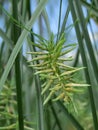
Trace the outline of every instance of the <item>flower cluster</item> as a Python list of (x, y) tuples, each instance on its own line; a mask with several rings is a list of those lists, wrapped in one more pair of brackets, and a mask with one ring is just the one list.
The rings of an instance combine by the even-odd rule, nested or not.
[[(70, 102), (72, 96), (74, 92), (79, 92), (79, 88), (83, 86), (88, 86), (85, 84), (81, 84), (77, 83), (73, 80), (74, 74), (75, 73), (80, 70), (84, 68), (77, 68), (66, 65), (66, 61), (70, 61), (74, 58), (70, 57), (66, 57), (66, 53), (67, 54), (73, 50), (76, 46), (76, 44), (73, 44), (65, 45), (66, 40), (64, 34), (62, 34), (62, 35), (57, 43), (54, 42), (53, 34), (49, 41), (45, 39), (41, 39), (39, 43), (34, 43), (32, 42), (33, 45), (38, 48), (36, 52), (28, 52), (28, 53), (36, 56), (30, 61), (28, 62), (32, 62), (34, 63), (29, 66), (33, 67), (36, 70), (35, 75), (39, 74), (39, 76), (43, 83), (42, 86), (42, 91), (41, 93), (44, 97), (44, 104), (45, 104), (52, 98), (53, 101), (59, 100), (60, 99), (66, 102)], [(36, 62), (37, 61), (39, 62)]]

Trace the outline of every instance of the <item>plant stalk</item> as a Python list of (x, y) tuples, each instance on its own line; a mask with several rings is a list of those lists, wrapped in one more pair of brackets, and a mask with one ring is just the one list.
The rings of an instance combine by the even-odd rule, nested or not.
[[(76, 29), (77, 38), (79, 43), (79, 47), (81, 48), (79, 48), (80, 50), (83, 63), (83, 64), (86, 68), (85, 71), (85, 75), (87, 83), (91, 85), (91, 81), (90, 78), (88, 71), (87, 62), (86, 58), (86, 54), (84, 50), (83, 41), (81, 35), (80, 29), (78, 23), (75, 25), (75, 31)], [(93, 121), (95, 129), (96, 130), (98, 129), (98, 125), (97, 116), (95, 104), (93, 95), (92, 86), (89, 86), (88, 88), (90, 99), (92, 113), (93, 117)], [(75, 10), (74, 3), (73, 4), (72, 0), (69, 0), (70, 7), (71, 9), (72, 16), (74, 23), (76, 21), (77, 17)]]
[[(24, 130), (24, 126), (23, 115), (22, 100), (22, 89), (21, 76), (20, 61), (20, 54), (18, 54), (15, 61), (15, 71), (16, 77), (15, 75), (16, 81), (16, 85), (17, 99), (18, 112), (18, 116), (19, 130)], [(20, 33), (20, 30), (14, 23), (13, 27), (13, 31), (12, 29), (13, 33), (13, 39), (15, 45), (19, 37)], [(18, 12), (17, 14), (18, 10), (18, 6), (17, 8), (18, 4), (18, 1), (17, 0), (13, 1), (15, 0), (12, 1), (13, 7), (13, 18), (17, 20), (18, 22)]]

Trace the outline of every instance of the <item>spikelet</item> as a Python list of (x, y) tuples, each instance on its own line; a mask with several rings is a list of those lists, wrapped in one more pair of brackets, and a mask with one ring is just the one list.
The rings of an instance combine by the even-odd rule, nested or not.
[[(42, 94), (45, 98), (43, 99), (45, 99), (43, 104), (45, 105), (48, 101), (52, 98), (53, 101), (62, 100), (65, 102), (69, 102), (72, 97), (69, 96), (71, 96), (76, 92), (78, 93), (82, 91), (78, 89), (83, 86), (89, 86), (86, 84), (80, 84), (73, 81), (73, 74), (80, 70), (84, 68), (85, 67), (79, 68), (77, 68), (66, 65), (65, 64), (66, 61), (70, 61), (74, 58), (72, 57), (65, 57), (65, 55), (72, 51), (76, 46), (76, 44), (64, 45), (65, 41), (66, 43), (65, 34), (62, 34), (61, 38), (59, 39), (58, 43), (55, 43), (54, 41), (53, 34), (52, 37), (49, 41), (47, 40), (42, 40), (38, 42), (40, 43), (33, 43), (30, 41), (35, 47), (37, 47), (39, 51), (35, 52), (29, 52), (29, 54), (36, 55), (36, 58), (34, 58), (29, 62), (39, 61), (39, 64), (33, 64), (29, 66), (34, 67), (32, 68), (36, 69), (35, 75), (38, 74), (39, 74), (41, 80), (42, 79), (43, 80), (42, 89), (41, 95)], [(56, 97), (54, 100), (54, 95), (56, 95)], [(48, 92), (48, 96), (47, 94)]]

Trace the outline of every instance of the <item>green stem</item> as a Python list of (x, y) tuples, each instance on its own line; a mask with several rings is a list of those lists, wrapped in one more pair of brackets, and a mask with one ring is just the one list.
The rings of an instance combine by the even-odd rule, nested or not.
[[(17, 98), (18, 112), (18, 116), (19, 130), (24, 130), (23, 114), (22, 103), (22, 90), (21, 77), (20, 62), (20, 55), (18, 54), (15, 61), (15, 70), (16, 78), (15, 76), (16, 80), (16, 84)], [(13, 39), (14, 43), (16, 43), (20, 34), (20, 30), (14, 23), (13, 28)], [(13, 1), (15, 0), (12, 1), (13, 3), (12, 2), (13, 6), (13, 16), (18, 22), (18, 13), (17, 15), (18, 9), (17, 10), (18, 6), (17, 8), (18, 3), (17, 0)]]
[(63, 23), (61, 29), (60, 36), (60, 38), (62, 34), (65, 30), (65, 28), (67, 21), (70, 10), (69, 4), (68, 6), (64, 17)]
[[(37, 96), (37, 102), (38, 116), (38, 130), (44, 130), (44, 121), (43, 108), (42, 100), (41, 95), (41, 90), (40, 81), (38, 76), (35, 76), (35, 81)], [(31, 16), (30, 5), (30, 1), (29, 1), (28, 5), (29, 19)], [(33, 43), (34, 41), (34, 37), (32, 33), (31, 34), (31, 39)], [(36, 49), (33, 45), (33, 47), (31, 51), (35, 51), (36, 53)], [(33, 30), (32, 28), (31, 32)], [(38, 61), (37, 60), (37, 62), (38, 62)]]
[(97, 83), (98, 81), (98, 68), (97, 61), (95, 57), (94, 52), (90, 38), (88, 32), (86, 25), (86, 22), (84, 18), (83, 12), (81, 6), (80, 0), (75, 0), (74, 3), (75, 3), (78, 14), (80, 21), (81, 28), (83, 32), (84, 39), (86, 43), (87, 48), (89, 56), (92, 61), (91, 62), (92, 66), (95, 76)]
[(76, 67), (78, 63), (79, 55), (79, 47), (76, 54), (76, 57), (73, 65), (73, 67)]
[(58, 106), (61, 108), (62, 112), (64, 112), (64, 113), (70, 120), (77, 129), (78, 130), (84, 130), (84, 129), (80, 124), (74, 117), (70, 112), (69, 114), (69, 112), (65, 106), (59, 101), (57, 101)]
[[(84, 49), (83, 42), (81, 35), (80, 30), (78, 23), (77, 23), (75, 27), (76, 32), (78, 41), (79, 41), (80, 50), (83, 63), (83, 65), (87, 68), (85, 70), (85, 74), (86, 80), (88, 84), (91, 84), (90, 77), (88, 71), (87, 63)], [(93, 120), (95, 128), (95, 130), (97, 130), (98, 129), (98, 125), (97, 116), (95, 104), (93, 95), (92, 86), (90, 86), (88, 87), (89, 93), (91, 106), (92, 110)], [(74, 23), (76, 21), (77, 17), (75, 10), (74, 4), (73, 4), (72, 0), (69, 0), (69, 2), (70, 6), (73, 19)]]
[[(2, 42), (0, 52), (0, 71), (1, 71), (2, 65), (2, 58), (4, 47), (4, 42)], [(1, 76), (1, 72), (0, 73), (0, 78)]]
[[(22, 46), (23, 42), (27, 36), (30, 31), (31, 33), (30, 28), (31, 30), (32, 26), (34, 23), (36, 19), (40, 14), (42, 11), (44, 7), (47, 2), (47, 0), (41, 0), (41, 1), (38, 5), (31, 18), (27, 23), (24, 28), (24, 26), (22, 26), (24, 29), (21, 34), (17, 41), (17, 42), (12, 52), (7, 64), (0, 80), (0, 94), (3, 88), (3, 86), (6, 80), (10, 70), (11, 70), (12, 67), (16, 58), (16, 57), (20, 50)], [(3, 9), (4, 12), (7, 12), (5, 13), (9, 16), (10, 16), (11, 19), (14, 23), (15, 19), (11, 18), (13, 17), (8, 14), (10, 13), (7, 13), (8, 12), (4, 10), (4, 9), (0, 4), (0, 9)], [(18, 23), (20, 22), (16, 22)], [(19, 25), (21, 24), (17, 24)]]
[(90, 11), (96, 16), (98, 16), (98, 9), (97, 9), (93, 6), (84, 0), (81, 0), (81, 3)]
[(38, 112), (38, 130), (44, 130), (44, 123), (43, 110), (42, 100), (41, 95), (41, 88), (39, 78), (37, 75), (35, 78), (36, 90), (37, 94), (37, 98)]
[[(52, 102), (51, 101), (49, 103), (51, 107), (51, 109), (54, 116), (54, 117), (56, 121), (56, 123), (58, 125), (59, 130), (62, 130), (61, 124), (60, 124), (58, 116), (58, 117)], [(53, 128), (53, 130), (56, 128)], [(55, 126), (54, 127), (55, 127)]]
[[(43, 107), (41, 93), (41, 87), (40, 83), (41, 85), (39, 77), (37, 74), (35, 77), (35, 83), (37, 95), (37, 102), (38, 116), (38, 130), (44, 130), (44, 120)], [(33, 51), (36, 52), (36, 49), (33, 45)], [(40, 61), (37, 61), (37, 65), (39, 62)], [(31, 35), (33, 40), (34, 40), (32, 35)]]
[(59, 15), (58, 28), (57, 39), (56, 43), (58, 41), (60, 34), (59, 35), (60, 31), (60, 27), (61, 19), (61, 14), (62, 4), (62, 0), (60, 0), (60, 6)]
[(90, 20), (88, 21), (92, 35), (92, 37), (94, 44), (94, 48), (96, 52), (97, 55), (98, 53), (97, 46), (97, 42), (95, 38), (95, 36), (93, 30), (93, 26), (91, 25), (91, 21)]

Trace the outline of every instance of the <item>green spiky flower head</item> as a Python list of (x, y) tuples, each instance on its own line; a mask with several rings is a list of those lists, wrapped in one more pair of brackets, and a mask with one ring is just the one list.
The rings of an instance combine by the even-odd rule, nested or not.
[[(30, 62), (34, 64), (29, 65), (32, 67), (36, 70), (35, 75), (39, 75), (39, 76), (42, 81), (42, 91), (41, 93), (44, 98), (44, 104), (45, 104), (51, 99), (54, 101), (58, 100), (62, 100), (65, 102), (70, 102), (74, 93), (76, 92), (80, 92), (79, 88), (83, 86), (87, 86), (86, 84), (82, 84), (76, 83), (73, 79), (74, 73), (76, 73), (80, 70), (84, 68), (77, 68), (66, 65), (67, 60), (68, 61), (70, 61), (74, 58), (70, 57), (66, 57), (66, 53), (67, 54), (73, 50), (76, 46), (76, 44), (71, 44), (67, 45), (65, 44), (66, 40), (65, 38), (65, 34), (62, 34), (58, 42), (54, 42), (54, 39), (53, 34), (49, 41), (45, 39), (42, 39), (38, 42), (40, 43), (34, 43), (30, 41), (34, 46), (38, 48), (38, 51), (34, 52), (29, 52), (30, 55), (31, 53), (34, 57), (35, 56)], [(37, 61), (39, 62), (36, 62)]]

